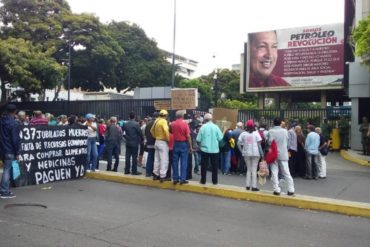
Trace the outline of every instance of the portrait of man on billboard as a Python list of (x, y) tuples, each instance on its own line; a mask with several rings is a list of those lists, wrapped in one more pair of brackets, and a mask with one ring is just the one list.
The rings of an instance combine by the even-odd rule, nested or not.
[(278, 43), (276, 31), (266, 31), (268, 32), (249, 33), (249, 48), (250, 58), (249, 65), (250, 63), (249, 74), (249, 88), (268, 87), (274, 87), (289, 86), (291, 85), (278, 75), (273, 74), (273, 71), (276, 65), (278, 57)]

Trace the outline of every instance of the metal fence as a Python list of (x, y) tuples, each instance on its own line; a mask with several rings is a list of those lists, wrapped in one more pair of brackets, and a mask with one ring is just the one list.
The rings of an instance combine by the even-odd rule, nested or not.
[[(167, 99), (141, 99), (135, 100), (133, 99), (125, 100), (111, 100), (77, 101), (71, 101), (69, 104), (68, 101), (44, 102), (14, 102), (18, 109), (25, 111), (29, 114), (36, 110), (40, 110), (45, 113), (51, 113), (56, 116), (64, 114), (84, 115), (87, 113), (92, 113), (101, 117), (119, 116), (127, 119), (131, 111), (135, 112), (138, 118), (142, 118), (155, 112), (154, 101), (169, 100)], [(209, 102), (205, 100), (199, 100), (199, 107), (195, 110), (202, 111), (208, 111), (209, 107)]]
[(332, 126), (342, 115), (347, 119), (351, 118), (351, 107), (333, 107), (335, 108), (318, 109), (296, 110), (240, 110), (238, 113), (238, 120), (242, 122), (252, 119), (256, 122), (265, 122), (268, 126), (272, 126), (273, 120), (275, 117), (279, 117), (284, 120), (292, 122), (293, 121), (306, 124), (305, 123), (309, 122), (317, 126), (319, 126), (322, 122), (324, 118), (327, 118)]
[[(127, 119), (129, 114), (131, 111), (135, 112), (138, 118), (141, 118), (152, 114), (155, 110), (154, 105), (154, 101), (167, 100), (169, 99), (148, 99), (128, 100), (110, 100), (88, 101), (71, 101), (68, 105), (68, 101), (46, 102), (16, 102), (17, 108), (31, 114), (35, 110), (52, 113), (56, 116), (63, 114), (85, 115), (87, 113), (92, 113), (102, 117), (119, 116)], [(326, 117), (333, 126), (336, 120), (338, 120), (341, 115), (349, 119), (351, 118), (351, 107), (332, 107), (334, 108), (320, 109), (294, 110), (239, 110), (238, 115), (238, 121), (245, 123), (248, 119), (252, 119), (256, 122), (264, 122), (271, 127), (274, 118), (279, 117), (288, 121), (294, 121), (302, 123), (310, 122), (318, 126), (322, 121)], [(187, 112), (190, 113), (198, 113), (202, 115), (209, 111), (210, 103), (206, 100), (199, 100), (199, 105), (197, 109)], [(173, 111), (171, 115), (174, 115)]]

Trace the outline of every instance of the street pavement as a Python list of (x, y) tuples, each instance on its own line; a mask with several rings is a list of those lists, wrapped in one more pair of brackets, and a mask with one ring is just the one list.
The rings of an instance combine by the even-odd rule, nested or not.
[[(338, 152), (332, 152), (326, 157), (327, 165), (327, 179), (311, 180), (305, 180), (299, 177), (294, 179), (295, 184), (296, 194), (305, 195), (328, 198), (360, 202), (370, 203), (370, 176), (370, 167), (362, 166), (342, 158)], [(233, 175), (222, 175), (219, 172), (219, 184), (245, 187), (245, 176)], [(269, 179), (266, 184), (259, 187), (264, 190), (273, 192), (271, 182)], [(120, 158), (119, 172), (123, 172), (124, 166), (124, 158), (122, 155)], [(191, 181), (200, 181), (200, 175), (194, 174), (194, 172)], [(107, 162), (101, 161), (101, 170), (105, 170)], [(211, 182), (211, 173), (208, 172), (207, 182)], [(145, 173), (145, 169), (139, 168), (138, 171)]]
[[(346, 247), (350, 246), (368, 247), (370, 242), (370, 218), (352, 217), (336, 214), (285, 207), (278, 207), (266, 204), (235, 200), (183, 192), (122, 184), (89, 179), (80, 179), (43, 185), (15, 188), (16, 198), (9, 200), (0, 200), (0, 246), (26, 246), (30, 247), (51, 246), (94, 246), (167, 247), (182, 246), (213, 247), (239, 247), (269, 247), (273, 246), (300, 247)], [(39, 204), (45, 207), (31, 206), (33, 204)]]

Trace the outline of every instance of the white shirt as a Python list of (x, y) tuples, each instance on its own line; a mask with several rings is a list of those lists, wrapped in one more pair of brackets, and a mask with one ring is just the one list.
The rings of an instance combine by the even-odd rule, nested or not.
[(253, 131), (252, 133), (245, 131), (241, 133), (238, 139), (238, 145), (243, 147), (241, 151), (243, 156), (260, 157), (260, 155), (258, 147), (258, 142), (262, 141), (262, 139), (260, 135), (257, 131)]
[[(96, 122), (92, 122), (91, 126), (92, 125), (96, 130), (92, 130), (94, 129), (89, 126), (88, 127), (88, 138), (97, 137), (97, 133), (96, 129), (97, 131), (97, 126)], [(86, 127), (87, 123), (87, 122), (85, 122), (84, 124)]]

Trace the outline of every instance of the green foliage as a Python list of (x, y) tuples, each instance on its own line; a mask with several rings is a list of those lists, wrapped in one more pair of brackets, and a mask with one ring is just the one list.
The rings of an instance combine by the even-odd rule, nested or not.
[(237, 100), (228, 99), (224, 101), (223, 102), (219, 100), (218, 103), (218, 105), (222, 105), (223, 107), (233, 109), (246, 110), (257, 109), (257, 104), (253, 102), (244, 102)]
[(159, 86), (170, 85), (171, 71), (171, 65), (165, 60), (165, 56), (161, 50), (157, 47), (157, 43), (153, 40), (149, 39), (142, 28), (135, 24), (131, 24), (124, 22), (113, 22), (108, 25), (109, 33), (113, 38), (125, 52), (123, 56), (120, 57), (120, 61), (116, 71), (118, 79), (117, 85), (117, 89), (138, 87)]
[[(59, 64), (51, 57), (47, 53), (43, 52), (41, 46), (34, 46), (31, 42), (20, 39), (9, 38), (5, 40), (0, 40), (0, 79), (3, 83), (1, 84), (3, 96), (5, 96), (5, 83), (12, 83), (13, 88), (14, 87), (18, 86), (23, 88), (27, 93), (34, 93), (39, 92), (44, 88), (51, 88), (56, 86), (57, 82), (61, 81), (65, 73), (65, 68)], [(6, 98), (2, 97), (3, 102)]]
[(363, 20), (360, 21), (358, 26), (355, 29), (352, 34), (353, 40), (355, 41), (356, 45), (356, 55), (362, 58), (363, 63), (367, 65), (370, 70), (370, 13), (367, 18)]

